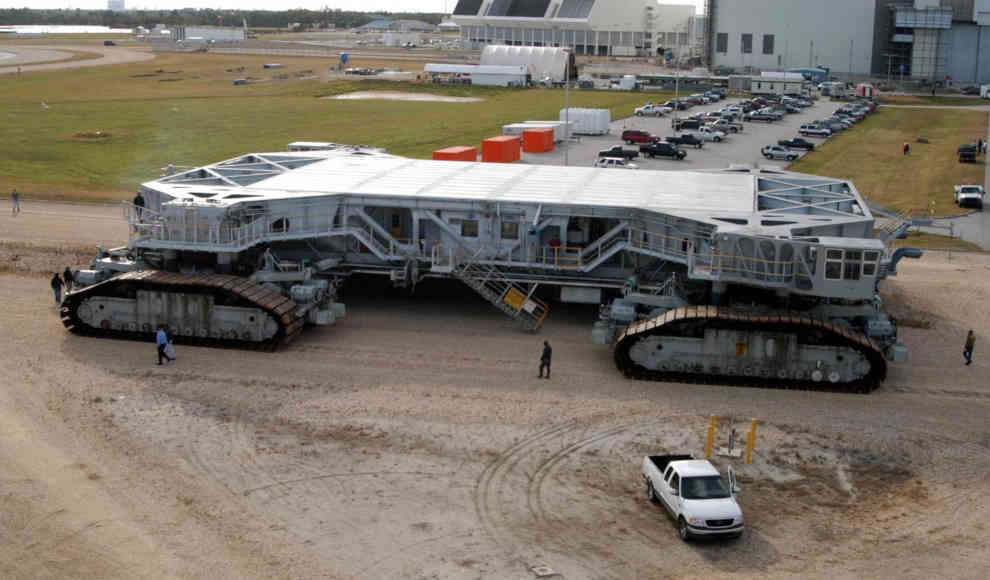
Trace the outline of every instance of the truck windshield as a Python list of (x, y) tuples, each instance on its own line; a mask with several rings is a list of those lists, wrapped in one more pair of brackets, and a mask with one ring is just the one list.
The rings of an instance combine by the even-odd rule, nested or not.
[(731, 497), (720, 476), (705, 476), (703, 477), (695, 477), (682, 479), (681, 488), (683, 499), (718, 499)]

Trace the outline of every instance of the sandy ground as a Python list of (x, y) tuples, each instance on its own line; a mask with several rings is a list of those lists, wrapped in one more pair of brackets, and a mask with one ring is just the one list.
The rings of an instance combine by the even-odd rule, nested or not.
[[(883, 284), (892, 311), (915, 326), (902, 328), (912, 362), (894, 367), (883, 388), (869, 396), (637, 382), (622, 379), (614, 369), (608, 348), (587, 344), (594, 308), (556, 305), (539, 335), (525, 334), (458, 285), (424, 285), (412, 298), (353, 280), (347, 291), (348, 317), (334, 328), (312, 329), (283, 352), (267, 353), (180, 347), (176, 364), (156, 368), (153, 344), (76, 337), (63, 330), (41, 271), (0, 275), (0, 347), (5, 375), (0, 390), (0, 578), (25, 578), (535, 578), (531, 566), (545, 563), (567, 579), (694, 577), (984, 578), (990, 562), (988, 487), (990, 449), (988, 368), (990, 257), (939, 254), (901, 264), (901, 276)], [(665, 513), (647, 501), (639, 472), (644, 453), (700, 452), (709, 413), (719, 415), (718, 441), (760, 419), (759, 438), (753, 464), (731, 463), (740, 472), (748, 531), (740, 541), (682, 543)], [(24, 259), (47, 260), (48, 232), (65, 244), (87, 245), (114, 232), (97, 208), (53, 204), (15, 218), (0, 212), (0, 243), (22, 245)], [(536, 363), (544, 338), (554, 345), (554, 379), (536, 379)], [(962, 366), (963, 331), (971, 326), (979, 333), (974, 366)]]
[(451, 102), (478, 102), (483, 99), (471, 97), (453, 97), (424, 93), (389, 92), (387, 91), (360, 91), (329, 97), (333, 99), (350, 100), (366, 100), (370, 99), (389, 100), (414, 101)]
[[(13, 57), (0, 60), (0, 74), (16, 74), (18, 70), (22, 72), (110, 65), (149, 60), (155, 57), (149, 50), (137, 50), (115, 46), (108, 47), (92, 45), (69, 46), (65, 45), (50, 46), (34, 45), (19, 45), (11, 43), (2, 43), (0, 50), (6, 53), (14, 53)], [(102, 53), (102, 57), (66, 62), (59, 62), (72, 57), (72, 53), (66, 51), (77, 51), (93, 53)], [(19, 65), (27, 62), (40, 64)], [(41, 61), (54, 61), (41, 64)]]

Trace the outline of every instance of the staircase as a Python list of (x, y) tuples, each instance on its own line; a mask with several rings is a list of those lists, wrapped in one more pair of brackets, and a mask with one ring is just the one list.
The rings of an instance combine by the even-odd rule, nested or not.
[(537, 330), (548, 314), (548, 305), (533, 297), (522, 288), (511, 281), (497, 268), (472, 262), (468, 262), (453, 269), (452, 274), (473, 289), (505, 314), (516, 321), (527, 330)]

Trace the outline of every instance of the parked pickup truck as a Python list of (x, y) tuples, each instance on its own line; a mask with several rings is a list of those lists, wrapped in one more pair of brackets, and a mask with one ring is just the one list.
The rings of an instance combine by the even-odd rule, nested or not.
[(815, 147), (814, 143), (799, 137), (795, 137), (797, 138), (780, 140), (777, 143), (778, 145), (792, 149), (801, 149), (809, 151), (814, 150)]
[(702, 123), (699, 119), (688, 118), (686, 119), (675, 119), (673, 123), (673, 128), (676, 130), (697, 129), (701, 127)]
[(665, 114), (672, 112), (672, 108), (654, 104), (649, 104), (636, 108), (633, 113), (637, 116), (651, 116), (660, 117)]
[(632, 149), (626, 149), (618, 145), (608, 149), (600, 150), (598, 154), (599, 157), (619, 157), (627, 159), (633, 159), (639, 156), (639, 151)]
[(707, 125), (717, 130), (727, 133), (736, 133), (742, 130), (743, 128), (742, 124), (730, 122), (729, 120), (723, 118), (719, 118)]
[(725, 133), (707, 126), (702, 126), (697, 130), (690, 133), (700, 139), (707, 141), (720, 142), (727, 138)]
[(704, 142), (705, 141), (689, 133), (685, 134), (665, 137), (666, 142), (676, 145), (680, 145), (684, 146), (688, 145), (693, 146), (699, 149), (703, 147)]
[(668, 142), (656, 142), (640, 146), (640, 152), (645, 156), (652, 158), (659, 156), (671, 157), (672, 159), (683, 160), (686, 156), (686, 152), (682, 149), (677, 148), (676, 146)]
[(979, 185), (956, 185), (954, 188), (954, 202), (961, 207), (971, 206), (982, 210), (984, 197), (985, 193), (983, 187)]
[(720, 474), (708, 460), (696, 460), (690, 455), (659, 455), (643, 457), (643, 476), (646, 482), (648, 499), (661, 503), (676, 521), (679, 536), (686, 541), (697, 536), (721, 536), (740, 537), (744, 530), (743, 514), (734, 496), (741, 491), (735, 484), (734, 476), (730, 469), (730, 480), (728, 488)]

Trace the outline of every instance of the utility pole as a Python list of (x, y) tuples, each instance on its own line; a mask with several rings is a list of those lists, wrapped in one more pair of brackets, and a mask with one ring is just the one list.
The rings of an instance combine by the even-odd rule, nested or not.
[(813, 66), (814, 41), (812, 40), (810, 41), (809, 50), (809, 58), (808, 67), (810, 68), (814, 67)]
[(853, 70), (853, 65), (854, 43), (854, 39), (850, 37), (849, 61), (849, 72), (850, 80), (852, 80)]

